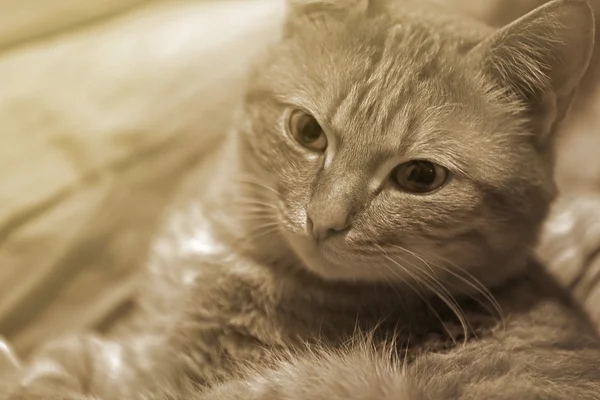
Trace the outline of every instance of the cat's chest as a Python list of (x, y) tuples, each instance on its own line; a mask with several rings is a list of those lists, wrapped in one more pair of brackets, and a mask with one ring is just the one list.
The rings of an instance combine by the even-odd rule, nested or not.
[(383, 319), (392, 320), (376, 309), (355, 308), (350, 305), (340, 306), (339, 301), (332, 304), (315, 299), (302, 293), (292, 294), (280, 289), (267, 278), (226, 273), (222, 273), (225, 267), (206, 263), (205, 267), (196, 274), (194, 287), (187, 286), (188, 293), (181, 313), (172, 332), (172, 341), (178, 352), (185, 353), (185, 366), (199, 381), (217, 381), (225, 378), (244, 362), (264, 362), (268, 354), (275, 354), (302, 347), (307, 343), (325, 343), (329, 346), (340, 346), (357, 333), (372, 331)]
[[(348, 293), (329, 293), (324, 296), (311, 294), (296, 288), (280, 289), (265, 277), (241, 277), (237, 275), (213, 273), (199, 273), (197, 279), (197, 284), (187, 300), (184, 315), (173, 336), (177, 347), (186, 353), (186, 367), (196, 379), (209, 382), (224, 379), (244, 362), (264, 362), (271, 354), (282, 354), (292, 349), (296, 351), (312, 344), (334, 348), (344, 346), (357, 337), (371, 336), (374, 344), (393, 341), (408, 356), (423, 351), (442, 351), (460, 342), (463, 329), (460, 324), (450, 320), (440, 323), (438, 313), (432, 314), (427, 312), (428, 308), (414, 309), (410, 312), (399, 303), (395, 304), (392, 298), (387, 301), (372, 301), (364, 295), (356, 297)], [(405, 351), (408, 347), (415, 351)]]

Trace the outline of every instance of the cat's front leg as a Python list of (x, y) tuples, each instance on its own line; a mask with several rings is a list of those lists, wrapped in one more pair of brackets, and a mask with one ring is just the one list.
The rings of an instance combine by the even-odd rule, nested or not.
[[(514, 283), (506, 296), (514, 299), (514, 309), (507, 319), (488, 335), (474, 339), (445, 353), (430, 353), (417, 358), (407, 370), (407, 375), (419, 383), (429, 400), (600, 400), (600, 340), (594, 328), (577, 307), (554, 296), (544, 297), (540, 294), (529, 296), (536, 291), (531, 285)], [(510, 311), (511, 305), (506, 298), (498, 296), (501, 303)]]
[(236, 379), (230, 380), (204, 391), (189, 386), (186, 390), (167, 390), (150, 399), (155, 400), (314, 400), (426, 400), (421, 390), (407, 378), (401, 364), (393, 360), (388, 353), (376, 350), (371, 346), (366, 344), (350, 349), (336, 351), (332, 350), (314, 351), (297, 355), (280, 357), (267, 368), (255, 368)]
[(600, 354), (597, 350), (577, 351), (557, 348), (553, 351), (547, 348), (509, 350), (493, 346), (480, 351), (466, 351), (462, 354), (430, 356), (418, 361), (412, 373), (417, 376), (428, 400), (596, 400), (600, 398)]

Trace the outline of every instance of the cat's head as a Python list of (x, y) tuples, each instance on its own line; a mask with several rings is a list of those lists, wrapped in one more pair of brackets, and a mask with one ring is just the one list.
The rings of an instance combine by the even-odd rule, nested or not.
[(276, 189), (262, 194), (277, 209), (273, 216), (290, 247), (309, 270), (326, 279), (345, 280), (423, 279), (430, 275), (451, 277), (461, 269), (494, 281), (515, 272), (535, 243), (539, 227), (556, 192), (552, 176), (554, 134), (587, 67), (593, 45), (594, 16), (586, 2), (579, 0), (556, 0), (498, 31), (422, 6), (419, 1), (363, 0), (289, 0), (289, 15), (283, 39), (257, 71), (247, 95), (246, 110), (248, 125), (242, 134), (243, 152), (256, 178)]

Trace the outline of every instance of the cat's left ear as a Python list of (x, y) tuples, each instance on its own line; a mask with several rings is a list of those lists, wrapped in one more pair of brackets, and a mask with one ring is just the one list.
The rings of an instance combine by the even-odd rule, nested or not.
[(538, 8), (496, 32), (471, 50), (470, 56), (475, 56), (483, 66), (485, 73), (503, 87), (512, 91), (524, 102), (532, 124), (531, 128), (536, 134), (538, 143), (544, 144), (566, 113), (583, 76), (588, 67), (594, 45), (594, 19), (592, 9), (585, 0), (554, 0)]

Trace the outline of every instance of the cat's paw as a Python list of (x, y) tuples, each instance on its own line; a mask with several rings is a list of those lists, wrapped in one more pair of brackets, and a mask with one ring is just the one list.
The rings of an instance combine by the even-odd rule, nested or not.
[(377, 350), (368, 343), (344, 350), (333, 350), (321, 349), (295, 355), (290, 354), (273, 362), (267, 369), (259, 368), (250, 371), (246, 377), (223, 382), (206, 391), (199, 391), (193, 387), (188, 387), (182, 394), (181, 390), (171, 391), (151, 399), (159, 400), (283, 400), (428, 400), (424, 391), (419, 388), (418, 381), (406, 375), (404, 369), (398, 360), (393, 361), (387, 352)]

